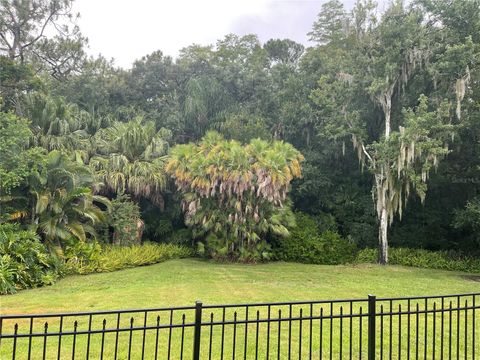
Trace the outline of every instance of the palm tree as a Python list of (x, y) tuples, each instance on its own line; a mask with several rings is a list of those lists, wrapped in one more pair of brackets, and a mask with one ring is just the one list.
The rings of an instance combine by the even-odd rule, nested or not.
[(69, 103), (65, 103), (63, 99), (59, 97), (54, 98), (38, 93), (32, 93), (25, 96), (24, 101), (24, 114), (31, 122), (30, 126), (33, 134), (32, 139), (33, 145), (43, 147), (49, 151), (54, 150), (60, 150), (68, 152), (87, 162), (89, 157), (95, 152), (95, 143), (91, 141), (93, 134), (103, 127), (106, 127), (111, 121), (109, 118), (96, 116), (90, 113), (80, 109), (77, 105)]
[(31, 210), (31, 222), (48, 245), (61, 245), (72, 238), (82, 242), (97, 237), (95, 227), (106, 221), (106, 211), (100, 207), (109, 210), (110, 202), (106, 198), (93, 194), (93, 189), (95, 185), (93, 176), (87, 167), (81, 163), (73, 161), (65, 153), (55, 150), (48, 154), (46, 167), (41, 171), (36, 173), (29, 178), (29, 186), (32, 197)]
[(164, 168), (164, 164), (169, 147), (168, 140), (171, 136), (170, 131), (163, 129), (156, 131), (154, 122), (144, 121), (139, 117), (127, 123), (116, 122), (111, 127), (100, 130), (95, 136), (98, 152), (90, 161), (90, 165), (99, 179), (105, 186), (106, 190), (119, 194), (128, 193), (137, 198), (144, 197), (163, 209), (163, 197), (161, 193), (166, 188), (167, 180)]
[(186, 223), (194, 228), (194, 233), (207, 239), (207, 246), (217, 253), (229, 256), (248, 258), (259, 258), (266, 247), (265, 236), (269, 233), (283, 236), (288, 235), (288, 227), (291, 223), (292, 215), (287, 197), (291, 180), (302, 175), (300, 164), (304, 157), (291, 145), (280, 141), (267, 142), (256, 138), (246, 145), (233, 140), (229, 141), (223, 139), (221, 135), (215, 132), (209, 132), (198, 145), (193, 144), (179, 145), (172, 149), (170, 158), (166, 166), (166, 171), (173, 177), (178, 188), (183, 194), (183, 207)]

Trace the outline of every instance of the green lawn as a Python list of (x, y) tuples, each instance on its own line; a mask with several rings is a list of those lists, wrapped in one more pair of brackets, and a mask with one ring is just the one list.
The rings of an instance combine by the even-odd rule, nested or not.
[[(365, 298), (369, 293), (381, 297), (450, 294), (480, 292), (480, 284), (472, 274), (391, 266), (384, 267), (375, 265), (325, 266), (288, 263), (273, 263), (256, 265), (224, 264), (193, 259), (185, 259), (109, 273), (66, 277), (53, 286), (24, 291), (0, 298), (2, 314), (84, 311), (192, 305), (199, 298), (206, 304), (262, 302), (349, 298)], [(451, 328), (454, 336), (452, 357), (456, 352), (455, 335), (458, 329), (461, 340), (465, 328), (472, 325), (473, 310), (467, 313), (470, 323), (465, 323), (464, 313), (454, 313), (451, 320), (439, 313), (426, 319), (421, 315), (403, 316), (401, 323), (393, 319), (393, 350), (401, 347), (403, 354), (408, 350), (405, 339), (411, 336), (411, 356), (415, 353), (414, 330), (407, 334), (406, 323), (410, 321), (413, 330), (415, 321), (419, 321), (419, 352), (425, 351), (423, 324), (428, 323), (427, 359), (432, 356), (433, 342), (436, 346), (435, 355), (439, 356), (441, 341), (439, 333), (441, 321), (445, 322), (445, 338)], [(293, 320), (291, 348), (293, 357), (298, 358), (302, 349), (302, 359), (309, 350), (308, 339), (312, 329), (312, 353), (317, 359), (320, 351), (319, 322), (315, 321), (313, 325), (306, 321), (301, 325), (304, 342), (299, 344), (300, 323)], [(265, 322), (260, 327), (259, 351), (265, 359), (267, 333), (271, 336), (270, 355), (276, 358), (277, 345), (281, 345), (283, 355), (288, 347), (289, 322), (282, 322), (280, 335), (277, 321), (269, 331)], [(350, 343), (349, 319), (344, 319), (342, 338), (338, 333), (339, 319), (334, 319), (333, 353), (337, 358), (340, 341), (347, 350)], [(213, 349), (218, 356), (220, 345), (220, 327), (211, 328), (206, 325), (202, 339), (202, 349), (207, 350), (210, 330), (214, 334)], [(134, 331), (132, 343), (132, 358), (140, 358), (143, 331)], [(172, 333), (172, 358), (177, 359), (181, 342), (181, 331), (178, 327)], [(256, 326), (252, 324), (248, 328), (247, 358), (253, 358)], [(107, 333), (105, 337), (105, 358), (113, 358), (115, 333)], [(100, 328), (104, 317), (107, 322), (106, 328), (115, 327), (116, 317), (108, 314), (94, 319), (93, 328)], [(239, 324), (237, 334), (238, 346), (235, 351), (238, 358), (243, 358), (243, 337), (247, 330)], [(185, 358), (189, 359), (191, 355), (193, 328), (185, 328)], [(119, 359), (127, 358), (128, 332), (120, 333)], [(92, 335), (92, 346), (89, 350), (92, 358), (98, 358), (101, 341), (101, 334)], [(148, 358), (153, 358), (155, 331), (151, 330), (145, 334)], [(72, 336), (64, 336), (62, 343), (62, 357), (71, 358)], [(359, 348), (359, 319), (353, 318), (352, 342), (354, 350)], [(47, 358), (56, 358), (58, 339), (48, 337)], [(77, 357), (84, 357), (86, 352), (86, 334), (77, 338)], [(232, 359), (232, 325), (226, 331), (226, 356)], [(33, 355), (41, 356), (44, 338), (40, 337), (33, 341)], [(167, 347), (168, 331), (163, 329), (159, 341), (161, 353)], [(316, 317), (322, 307), (325, 315), (331, 310), (326, 306), (313, 309), (303, 308), (304, 314), (308, 316), (310, 309)], [(28, 344), (27, 339), (20, 339), (16, 349), (25, 355)], [(12, 341), (3, 346), (0, 356), (11, 357)], [(272, 317), (277, 317), (280, 309), (283, 318), (288, 315), (288, 307), (275, 307)], [(367, 322), (364, 318), (363, 325), (362, 351), (365, 356)], [(324, 319), (323, 325), (325, 345), (329, 336), (329, 321)], [(466, 343), (468, 351), (469, 337), (458, 344), (459, 354), (463, 356)], [(232, 319), (234, 310), (238, 311), (239, 318), (246, 316), (243, 309), (227, 310), (227, 317)], [(122, 317), (120, 327), (129, 328), (130, 315)], [(43, 333), (44, 319), (35, 325), (34, 332)], [(72, 331), (73, 319), (65, 321), (63, 330)], [(186, 323), (193, 322), (193, 312), (186, 309)], [(48, 319), (50, 326), (48, 331), (55, 331), (58, 321)], [(159, 313), (162, 324), (167, 324), (169, 313)], [(143, 322), (143, 313), (135, 313), (135, 324)], [(154, 326), (157, 313), (148, 316), (148, 324)], [(182, 311), (174, 316), (173, 323), (181, 323)], [(85, 318), (79, 322), (79, 328), (87, 328), (87, 323)], [(402, 343), (398, 348), (396, 335), (402, 333)], [(266, 316), (266, 308), (259, 308), (261, 318)], [(19, 324), (24, 331), (30, 325), (26, 322)], [(255, 316), (256, 309), (251, 308), (249, 320)], [(476, 332), (480, 333), (480, 317), (476, 323)], [(3, 327), (10, 329), (14, 325), (6, 321)], [(215, 311), (215, 320), (220, 320), (221, 312)], [(329, 347), (321, 349), (328, 359)], [(299, 316), (299, 307), (294, 309), (293, 316)], [(210, 314), (205, 310), (204, 321), (208, 321)], [(389, 317), (385, 317), (385, 330), (389, 325)], [(434, 320), (437, 325), (436, 332), (431, 331)], [(383, 350), (388, 351), (387, 336)], [(443, 354), (448, 355), (447, 343)], [(480, 340), (476, 344), (480, 353)], [(358, 313), (358, 305), (352, 309)], [(339, 313), (339, 305), (334, 311)]]
[(224, 264), (192, 259), (170, 261), (150, 266), (134, 268), (115, 272), (82, 276), (70, 276), (58, 281), (55, 285), (36, 289), (21, 291), (17, 294), (0, 297), (2, 313), (37, 313), (48, 312), (117, 309), (185, 305), (192, 305), (197, 298), (208, 304), (258, 302), (348, 298), (364, 298), (368, 294), (374, 294), (380, 297), (451, 294), (480, 291), (480, 282), (474, 281), (465, 274), (445, 271), (389, 266), (385, 267), (376, 265), (329, 266), (288, 263), (272, 263), (256, 265)]

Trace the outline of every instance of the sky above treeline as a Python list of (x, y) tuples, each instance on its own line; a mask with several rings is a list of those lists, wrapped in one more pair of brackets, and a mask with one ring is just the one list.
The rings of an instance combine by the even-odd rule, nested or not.
[[(116, 65), (127, 68), (137, 59), (156, 50), (160, 50), (165, 54), (176, 57), (180, 49), (194, 43), (204, 45), (213, 44), (229, 32), (241, 35), (253, 33), (257, 34), (263, 43), (271, 38), (288, 38), (309, 46), (307, 35), (325, 0), (141, 0), (76, 0), (74, 10), (82, 15), (78, 21), (83, 34), (88, 37), (91, 56), (101, 54), (108, 59), (114, 58)], [(354, 0), (343, 1), (347, 9), (351, 8)]]

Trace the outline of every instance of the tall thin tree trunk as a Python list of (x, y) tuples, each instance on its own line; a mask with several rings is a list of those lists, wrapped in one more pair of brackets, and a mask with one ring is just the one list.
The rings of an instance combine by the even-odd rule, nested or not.
[(385, 101), (386, 105), (384, 110), (385, 112), (385, 138), (388, 139), (390, 135), (391, 127), (391, 97), (388, 97)]
[(385, 204), (381, 210), (380, 222), (379, 233), (379, 251), (378, 260), (380, 264), (385, 265), (388, 263), (388, 214)]
[[(382, 189), (377, 193), (382, 195), (380, 211), (379, 242), (379, 256), (378, 260), (380, 264), (385, 265), (388, 263), (388, 226), (389, 222), (388, 215), (388, 211), (387, 207), (390, 206), (389, 199), (390, 195), (384, 187), (388, 178), (390, 169), (388, 167), (382, 168), (382, 176), (377, 181), (377, 188), (379, 185)], [(392, 99), (394, 88), (396, 81), (394, 81), (378, 98), (385, 116), (385, 141), (389, 139), (391, 131), (391, 117)]]

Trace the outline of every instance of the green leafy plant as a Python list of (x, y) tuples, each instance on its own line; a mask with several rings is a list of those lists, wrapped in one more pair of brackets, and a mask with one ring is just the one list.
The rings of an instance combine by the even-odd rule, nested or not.
[(165, 205), (162, 192), (165, 188), (167, 180), (164, 169), (165, 155), (168, 151), (171, 132), (165, 129), (156, 130), (155, 124), (150, 121), (143, 121), (141, 116), (126, 123), (115, 122), (111, 127), (99, 130), (94, 137), (98, 147), (98, 152), (89, 162), (97, 177), (104, 185), (104, 190), (114, 192), (118, 194), (128, 193), (137, 198), (145, 198), (161, 208)]
[(291, 232), (290, 236), (283, 238), (279, 238), (274, 244), (274, 251), (275, 259), (285, 261), (291, 261), (304, 263), (321, 264), (340, 264), (354, 262), (357, 249), (355, 244), (341, 237), (338, 233), (329, 230), (319, 233), (318, 229), (318, 225), (312, 217), (303, 213), (295, 213), (297, 225)]
[(99, 251), (98, 247), (91, 251), (82, 249), (76, 254), (76, 257), (70, 257), (66, 263), (69, 273), (86, 274), (98, 272), (108, 272), (139, 266), (148, 265), (165, 261), (170, 259), (190, 257), (194, 254), (188, 247), (171, 244), (163, 244), (145, 243), (141, 245), (123, 246), (107, 246)]
[(129, 195), (118, 195), (117, 198), (111, 201), (112, 205), (108, 220), (108, 224), (113, 228), (113, 244), (123, 246), (136, 244), (140, 243), (142, 235), (143, 223), (140, 216), (140, 210), (138, 205), (130, 200)]
[(70, 271), (76, 268), (81, 268), (90, 264), (98, 263), (100, 260), (100, 256), (102, 251), (102, 247), (99, 243), (95, 241), (91, 242), (79, 242), (72, 239), (66, 247), (65, 251), (63, 254), (63, 259), (67, 267)]
[[(480, 273), (480, 258), (463, 254), (459, 252), (451, 251), (431, 251), (423, 249), (399, 248), (390, 248), (391, 260), (390, 264), (423, 268), (440, 269), (455, 271), (459, 271), (475, 273)], [(377, 249), (368, 248), (359, 251), (356, 261), (360, 263), (375, 263), (377, 259), (378, 253)]]
[(94, 195), (91, 189), (94, 185), (94, 179), (88, 168), (79, 162), (73, 161), (64, 153), (57, 151), (51, 151), (47, 157), (47, 164), (39, 171), (33, 173), (28, 180), (31, 198), (31, 219), (32, 225), (38, 224), (38, 232), (48, 246), (63, 246), (72, 238), (82, 242), (97, 238), (96, 226), (105, 222), (107, 213), (100, 205), (107, 209), (111, 206), (108, 199), (98, 195)]
[(168, 238), (168, 242), (173, 244), (182, 245), (192, 245), (192, 230), (188, 228), (182, 228), (184, 229), (179, 229), (173, 232)]
[(63, 273), (63, 267), (61, 262), (56, 256), (51, 254), (47, 249), (40, 241), (38, 236), (32, 231), (22, 230), (18, 224), (2, 224), (0, 227), (0, 294), (8, 294), (15, 293), (17, 290), (53, 284)]

